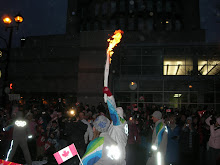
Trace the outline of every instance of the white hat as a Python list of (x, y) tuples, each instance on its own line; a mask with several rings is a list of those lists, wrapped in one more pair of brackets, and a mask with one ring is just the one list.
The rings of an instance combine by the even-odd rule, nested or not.
[(110, 124), (110, 120), (104, 116), (102, 115), (101, 115), (97, 117), (93, 124), (96, 129), (100, 132), (106, 132), (108, 129)]
[(161, 119), (162, 117), (162, 113), (160, 111), (156, 111), (151, 115), (154, 117), (158, 119)]
[(117, 107), (116, 110), (118, 115), (122, 118), (124, 118), (124, 113), (122, 107)]

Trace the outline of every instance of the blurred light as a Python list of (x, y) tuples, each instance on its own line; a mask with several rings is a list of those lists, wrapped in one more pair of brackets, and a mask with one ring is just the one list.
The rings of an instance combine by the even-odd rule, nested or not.
[(151, 12), (149, 14), (150, 16), (154, 16), (152, 15), (155, 13)]
[(23, 99), (23, 97), (19, 97), (22, 99)]
[(151, 148), (155, 151), (157, 150), (157, 147), (154, 145), (153, 144)]
[(170, 21), (166, 21), (166, 24), (170, 23), (168, 22)]
[(134, 118), (130, 117), (129, 120), (132, 120)]
[(192, 85), (189, 85), (189, 88), (192, 88)]
[(13, 83), (10, 83), (10, 89), (13, 89)]
[(108, 150), (108, 154), (107, 154), (109, 158), (111, 158), (113, 160), (118, 160), (119, 159), (121, 154), (118, 146), (113, 145), (109, 147), (108, 145), (106, 148)]
[(8, 150), (6, 161), (8, 161), (9, 156), (13, 146), (13, 141), (12, 139), (11, 143), (9, 151)]
[(19, 23), (23, 22), (23, 17), (19, 14), (14, 17), (16, 18), (14, 18), (17, 23)]
[(15, 125), (19, 127), (23, 127), (26, 126), (26, 121), (18, 120), (16, 120), (15, 123)]
[(25, 38), (21, 38), (22, 41), (25, 41)]
[(129, 133), (128, 128), (128, 124), (126, 124), (124, 128), (125, 129), (125, 133), (128, 137), (128, 131)]
[(2, 53), (3, 54), (1, 50), (0, 52), (0, 57), (2, 57)]
[(182, 94), (174, 94), (174, 98), (177, 98), (181, 97)]
[(9, 25), (9, 23), (10, 25), (12, 21), (11, 18), (9, 16), (5, 16), (3, 19), (3, 21), (4, 23)]
[(157, 165), (161, 165), (161, 153), (159, 152), (157, 152)]
[(32, 137), (32, 135), (29, 135), (28, 138), (31, 139)]

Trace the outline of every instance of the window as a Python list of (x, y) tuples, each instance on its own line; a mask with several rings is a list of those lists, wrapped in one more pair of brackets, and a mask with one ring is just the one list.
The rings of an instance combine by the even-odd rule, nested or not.
[(220, 73), (220, 61), (219, 57), (217, 58), (218, 57), (213, 57), (209, 59), (208, 60), (206, 56), (201, 57), (203, 58), (198, 59), (198, 71), (199, 71), (201, 75), (216, 75)]
[(190, 75), (193, 69), (193, 61), (191, 57), (174, 56), (172, 57), (164, 57), (163, 68), (163, 75)]

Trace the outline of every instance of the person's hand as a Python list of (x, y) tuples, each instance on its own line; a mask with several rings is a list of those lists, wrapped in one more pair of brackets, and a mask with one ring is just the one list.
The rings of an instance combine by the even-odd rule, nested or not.
[(104, 87), (103, 89), (103, 93), (106, 94), (108, 95), (106, 96), (112, 96), (112, 94), (108, 87)]

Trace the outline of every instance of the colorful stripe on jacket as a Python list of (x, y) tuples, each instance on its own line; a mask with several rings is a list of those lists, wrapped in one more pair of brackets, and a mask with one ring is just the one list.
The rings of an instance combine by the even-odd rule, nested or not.
[(82, 159), (83, 165), (92, 165), (96, 163), (102, 156), (102, 152), (104, 141), (104, 137), (101, 137), (97, 138), (90, 142), (87, 148), (86, 152), (83, 157)]

